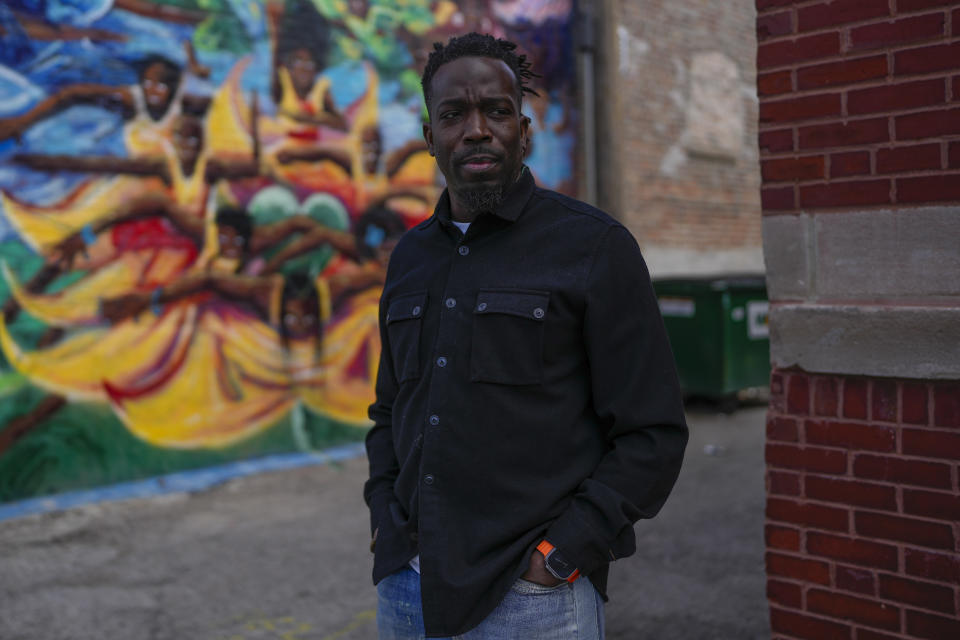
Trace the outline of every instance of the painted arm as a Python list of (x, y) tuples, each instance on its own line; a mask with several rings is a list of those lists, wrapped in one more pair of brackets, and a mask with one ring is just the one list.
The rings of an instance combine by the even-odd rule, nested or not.
[(134, 100), (129, 88), (90, 84), (76, 84), (65, 88), (40, 102), (27, 113), (0, 121), (0, 140), (4, 140), (21, 134), (36, 122), (51, 116), (72, 106), (80, 104), (95, 104), (108, 109), (119, 111), (127, 118), (132, 117), (135, 109)]
[(285, 262), (305, 253), (324, 245), (329, 245), (339, 252), (359, 260), (359, 255), (354, 237), (350, 234), (326, 228), (317, 228), (298, 239), (290, 243), (268, 261), (264, 268), (264, 273), (275, 273)]
[(402, 167), (405, 162), (413, 155), (420, 152), (429, 150), (426, 144), (423, 140), (412, 140), (390, 154), (385, 163), (385, 169), (388, 177), (393, 177)]
[(101, 313), (103, 317), (113, 324), (138, 315), (152, 307), (163, 305), (204, 290), (208, 287), (209, 281), (208, 274), (198, 273), (183, 278), (166, 287), (154, 289), (153, 291), (135, 292), (103, 300), (101, 304)]
[(352, 174), (352, 167), (349, 155), (341, 149), (326, 147), (316, 146), (300, 149), (286, 149), (277, 153), (277, 161), (281, 164), (288, 164), (296, 162), (318, 162), (322, 160), (329, 160), (342, 167), (348, 174)]
[(118, 156), (82, 156), (31, 154), (15, 154), (11, 159), (14, 163), (42, 171), (63, 171), (93, 173), (103, 173), (166, 177), (166, 168), (162, 159), (154, 158), (130, 158)]

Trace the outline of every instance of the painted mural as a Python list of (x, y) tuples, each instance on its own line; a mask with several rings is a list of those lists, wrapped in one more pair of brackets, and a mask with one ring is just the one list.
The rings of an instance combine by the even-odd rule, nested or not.
[(400, 234), (430, 214), (443, 182), (422, 140), (423, 106), (418, 76), (432, 43), (469, 30), (488, 32), (517, 41), (542, 75), (527, 109), (535, 140), (527, 160), (541, 184), (570, 193), (573, 185), (575, 132), (570, 0), (7, 0), (0, 5), (0, 414), (0, 502), (278, 452), (316, 450), (364, 437), (379, 352), (377, 306), (389, 253)]

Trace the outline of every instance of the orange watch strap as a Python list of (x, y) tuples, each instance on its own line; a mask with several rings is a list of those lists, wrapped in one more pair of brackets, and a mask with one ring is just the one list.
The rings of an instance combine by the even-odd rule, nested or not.
[[(545, 558), (549, 553), (555, 549), (554, 545), (553, 545), (545, 539), (537, 545), (536, 550), (540, 552)], [(567, 579), (567, 583), (573, 583), (580, 575), (579, 569), (576, 569)]]

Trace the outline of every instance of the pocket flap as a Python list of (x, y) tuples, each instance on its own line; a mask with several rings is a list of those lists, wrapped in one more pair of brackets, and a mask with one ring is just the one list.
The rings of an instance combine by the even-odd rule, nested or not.
[(407, 294), (398, 297), (391, 301), (389, 305), (386, 320), (388, 325), (394, 322), (419, 318), (422, 317), (426, 307), (427, 295), (426, 291), (421, 293)]
[(548, 308), (549, 292), (508, 290), (481, 290), (478, 295), (477, 302), (474, 310), (475, 314), (487, 314), (494, 313), (507, 314), (539, 321), (544, 319)]

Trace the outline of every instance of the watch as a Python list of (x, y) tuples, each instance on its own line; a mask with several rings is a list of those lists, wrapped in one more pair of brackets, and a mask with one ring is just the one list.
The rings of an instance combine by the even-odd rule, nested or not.
[(536, 549), (544, 556), (546, 569), (557, 579), (572, 583), (579, 577), (580, 573), (578, 569), (570, 562), (565, 559), (551, 543), (544, 539), (539, 544)]

